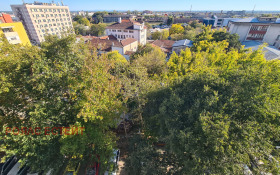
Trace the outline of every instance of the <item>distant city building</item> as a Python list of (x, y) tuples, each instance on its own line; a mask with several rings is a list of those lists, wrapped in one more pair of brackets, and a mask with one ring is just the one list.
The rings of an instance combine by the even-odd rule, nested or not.
[(231, 15), (231, 16), (235, 15), (244, 16), (246, 15), (246, 11), (244, 10), (242, 11), (227, 11), (227, 15)]
[(0, 23), (13, 23), (13, 22), (12, 18), (10, 14), (0, 13)]
[(105, 15), (103, 18), (103, 22), (106, 23), (108, 23), (119, 22), (120, 18), (123, 19), (129, 19), (133, 17), (130, 15)]
[(204, 25), (209, 26), (211, 25), (212, 27), (216, 27), (218, 22), (218, 17), (214, 15), (210, 18), (205, 18), (203, 19), (203, 23)]
[(31, 45), (30, 41), (23, 26), (21, 22), (17, 22), (13, 23), (14, 22), (10, 23), (0, 23), (0, 35), (2, 35), (3, 34), (6, 39), (7, 39), (10, 44), (18, 44), (27, 45)]
[(83, 16), (85, 16), (86, 13), (84, 11), (80, 11), (79, 10), (78, 15)]
[(234, 33), (238, 34), (240, 36), (240, 40), (241, 42), (254, 40), (252, 41), (258, 41), (267, 43), (270, 45), (280, 49), (280, 18), (270, 17), (261, 17), (257, 18), (247, 18), (236, 20), (230, 21), (228, 25), (228, 31), (233, 34)]
[(115, 36), (118, 40), (123, 40), (128, 38), (132, 38), (137, 40), (140, 44), (144, 45), (146, 44), (147, 36), (147, 30), (146, 26), (142, 23), (136, 22), (130, 19), (126, 20), (119, 19), (119, 22), (116, 23), (110, 26), (106, 27), (106, 35), (111, 35)]
[(231, 20), (232, 21), (240, 19), (241, 18), (219, 18), (215, 15), (214, 15), (210, 18), (204, 18), (203, 20), (203, 24), (207, 26), (211, 25), (213, 27), (220, 27), (222, 28), (228, 26), (228, 24)]
[(56, 35), (60, 36), (68, 31), (73, 31), (73, 27), (71, 18), (68, 6), (60, 5), (61, 4), (35, 2), (33, 3), (25, 3), (21, 5), (10, 5), (13, 11), (16, 16), (23, 24), (32, 43), (35, 44), (39, 44), (43, 41), (46, 34)]
[(143, 11), (143, 14), (153, 14), (153, 11), (147, 10)]

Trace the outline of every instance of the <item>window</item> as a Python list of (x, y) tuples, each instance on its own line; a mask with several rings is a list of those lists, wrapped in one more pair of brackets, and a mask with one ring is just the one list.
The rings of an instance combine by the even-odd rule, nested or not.
[(52, 9), (49, 9), (49, 12), (52, 12)]
[(263, 31), (267, 31), (268, 27), (269, 26), (262, 26), (261, 29)]
[(49, 16), (53, 17), (53, 14), (52, 14)]
[(252, 25), (251, 30), (258, 30), (258, 26), (253, 26)]
[(129, 30), (125, 30), (123, 31), (127, 33), (128, 31)]
[(3, 32), (6, 33), (13, 32), (13, 29), (11, 28), (2, 28)]
[(133, 31), (129, 31), (129, 33), (135, 33)]
[(118, 32), (121, 32), (121, 30), (118, 30)]
[(280, 40), (280, 35), (278, 35), (276, 40), (278, 40), (276, 41)]
[(116, 32), (116, 30), (112, 30), (112, 32)]

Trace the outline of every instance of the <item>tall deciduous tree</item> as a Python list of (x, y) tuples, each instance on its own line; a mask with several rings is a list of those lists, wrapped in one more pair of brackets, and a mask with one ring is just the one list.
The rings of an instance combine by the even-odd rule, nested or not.
[[(8, 155), (15, 155), (33, 169), (38, 171), (43, 170), (47, 171), (51, 169), (57, 170), (69, 161), (78, 161), (93, 162), (98, 161), (96, 156), (100, 157), (100, 163), (103, 164), (102, 171), (105, 171), (115, 143), (115, 136), (109, 129), (115, 125), (115, 122), (122, 112), (122, 104), (118, 98), (120, 85), (110, 73), (111, 68), (111, 64), (107, 56), (98, 58), (95, 54), (90, 52), (87, 46), (82, 43), (76, 43), (76, 36), (70, 36), (59, 39), (55, 36), (49, 36), (42, 45), (40, 49), (35, 47), (24, 47), (13, 45), (6, 43), (0, 46), (0, 64), (1, 80), (0, 92), (1, 128), (5, 134), (7, 127), (29, 128), (33, 129), (28, 135), (24, 134), (17, 135), (10, 133), (1, 137), (4, 141), (5, 150)], [(83, 134), (76, 135), (68, 134), (64, 131), (60, 134), (45, 133), (45, 128), (64, 127), (74, 127), (83, 127)], [(40, 127), (40, 136), (34, 133), (34, 129)]]

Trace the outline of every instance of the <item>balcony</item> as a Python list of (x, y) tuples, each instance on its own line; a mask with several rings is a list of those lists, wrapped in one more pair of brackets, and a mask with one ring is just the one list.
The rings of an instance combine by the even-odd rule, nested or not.
[(18, 32), (8, 32), (4, 33), (4, 34), (6, 38), (9, 42), (9, 43), (14, 44), (18, 44), (22, 43), (17, 33)]

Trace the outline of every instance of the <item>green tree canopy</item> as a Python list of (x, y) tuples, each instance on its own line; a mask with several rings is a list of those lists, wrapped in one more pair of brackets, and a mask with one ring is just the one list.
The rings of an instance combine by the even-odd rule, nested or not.
[[(76, 36), (70, 36), (60, 39), (55, 36), (50, 36), (46, 38), (46, 42), (42, 43), (40, 49), (36, 47), (25, 47), (14, 45), (7, 43), (0, 45), (0, 64), (1, 80), (0, 92), (1, 128), (4, 134), (1, 134), (4, 146), (7, 156), (15, 155), (19, 158), (34, 170), (39, 171), (43, 170), (47, 171), (51, 169), (58, 170), (70, 161), (76, 161), (95, 162), (96, 156), (100, 156), (100, 163), (104, 164), (101, 171), (105, 171), (113, 149), (115, 145), (115, 136), (109, 129), (115, 126), (116, 122), (122, 112), (122, 103), (118, 99), (120, 84), (110, 73), (112, 66), (107, 56), (101, 57), (97, 59), (96, 53), (91, 53), (87, 46), (83, 43), (76, 43)], [(73, 127), (71, 126), (84, 127), (83, 135), (68, 135), (64, 132), (56, 135), (52, 134), (48, 135), (44, 134), (44, 128), (49, 127)], [(32, 128), (33, 130), (29, 135), (23, 135), (5, 134), (6, 127)], [(40, 127), (42, 134), (38, 135), (34, 134), (35, 127)]]

